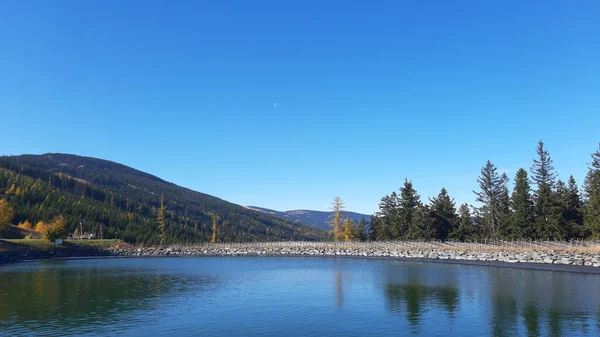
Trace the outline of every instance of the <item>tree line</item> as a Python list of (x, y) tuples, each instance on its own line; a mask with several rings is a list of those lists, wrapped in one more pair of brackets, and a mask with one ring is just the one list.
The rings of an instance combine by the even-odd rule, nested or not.
[(509, 178), (505, 173), (500, 173), (495, 165), (488, 160), (482, 168), (477, 181), (480, 189), (474, 191), (476, 206), (462, 204), (458, 208), (446, 189), (442, 188), (436, 197), (429, 199), (429, 203), (422, 202), (411, 181), (406, 179), (398, 194), (394, 192), (383, 197), (380, 202), (378, 211), (372, 215), (368, 230), (368, 239), (374, 241), (397, 240), (447, 240), (470, 241), (486, 238), (491, 239), (564, 240), (600, 238), (600, 148), (592, 154), (587, 175), (581, 192), (572, 174), (566, 182), (558, 180), (550, 154), (544, 146), (543, 141), (539, 141), (536, 151), (537, 156), (533, 161), (529, 171), (522, 168), (516, 172), (512, 192), (508, 188)]

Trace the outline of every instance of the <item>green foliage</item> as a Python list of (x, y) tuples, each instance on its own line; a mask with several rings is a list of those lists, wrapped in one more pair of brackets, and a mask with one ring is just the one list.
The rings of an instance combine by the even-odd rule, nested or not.
[(513, 211), (512, 218), (509, 225), (509, 237), (513, 239), (526, 238), (533, 238), (536, 236), (535, 229), (533, 226), (534, 213), (533, 212), (533, 202), (531, 198), (531, 188), (529, 183), (527, 171), (522, 168), (517, 171), (515, 178), (515, 182), (511, 200), (511, 207)]
[(460, 219), (460, 223), (458, 227), (450, 234), (449, 238), (454, 240), (463, 241), (472, 241), (476, 240), (478, 236), (476, 227), (474, 226), (473, 221), (468, 204), (462, 204), (459, 209)]
[(115, 163), (98, 159), (61, 154), (0, 157), (0, 194), (15, 186), (14, 191), (20, 190), (20, 195), (12, 194), (6, 196), (9, 205), (14, 211), (14, 221), (18, 223), (29, 219), (32, 223), (45, 222), (60, 215), (64, 216), (67, 233), (73, 233), (80, 222), (84, 222), (84, 232), (97, 233), (102, 224), (104, 238), (116, 238), (133, 243), (160, 244), (161, 234), (157, 221), (160, 210), (160, 195), (164, 196), (165, 241), (170, 242), (208, 242), (211, 237), (211, 220), (209, 213), (219, 214), (228, 224), (228, 241), (321, 240), (326, 233), (313, 227), (294, 224), (257, 211), (253, 211), (208, 195), (180, 187), (143, 172)]
[(600, 239), (600, 144), (599, 146), (599, 150), (591, 155), (592, 161), (590, 164), (584, 187), (586, 200), (585, 202), (584, 225), (587, 232), (593, 239)]
[(553, 163), (548, 151), (544, 149), (544, 143), (540, 139), (536, 151), (539, 159), (535, 159), (531, 169), (532, 174), (532, 178), (536, 185), (537, 189), (534, 194), (534, 221), (537, 237), (544, 239), (563, 239), (563, 231), (560, 226), (561, 216), (557, 198), (554, 192), (556, 175), (554, 171)]
[(445, 240), (449, 235), (453, 231), (458, 227), (458, 216), (456, 213), (455, 201), (448, 195), (447, 189), (443, 188), (435, 199), (430, 199), (431, 209), (431, 214), (434, 233), (434, 237), (438, 240)]
[(506, 187), (508, 179), (505, 174), (499, 175), (496, 167), (492, 162), (488, 160), (482, 169), (477, 181), (479, 183), (480, 191), (474, 191), (476, 197), (476, 201), (483, 205), (480, 207), (476, 208), (476, 213), (481, 220), (483, 233), (484, 236), (492, 239), (496, 239), (500, 238), (502, 234), (506, 232), (506, 219), (505, 214), (507, 207), (507, 201), (508, 193)]

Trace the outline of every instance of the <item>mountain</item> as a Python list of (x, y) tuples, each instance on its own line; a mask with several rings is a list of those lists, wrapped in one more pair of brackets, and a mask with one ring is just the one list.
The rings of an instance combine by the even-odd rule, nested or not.
[[(313, 226), (326, 230), (331, 230), (329, 223), (333, 212), (329, 212), (309, 210), (300, 210), (278, 211), (255, 206), (246, 206), (247, 209), (254, 210), (273, 215), (282, 219), (294, 222), (295, 223)], [(370, 216), (365, 214), (355, 213), (356, 212), (345, 211), (343, 214), (344, 217), (348, 216), (351, 220), (360, 221), (364, 217), (367, 222), (370, 221)]]
[(217, 241), (227, 242), (279, 240), (319, 240), (325, 237), (325, 232), (312, 227), (286, 221), (263, 212), (251, 210), (207, 194), (194, 191), (163, 180), (150, 174), (110, 161), (67, 154), (52, 153), (41, 155), (0, 156), (0, 199), (6, 199), (15, 212), (14, 224), (28, 219), (33, 225), (39, 221), (50, 221), (54, 216), (64, 215), (69, 232), (73, 232), (82, 221), (84, 231), (99, 234), (101, 230), (104, 238), (119, 238), (128, 242), (154, 244), (160, 241), (156, 222), (161, 196), (164, 196), (167, 221), (167, 242), (209, 242), (212, 229), (212, 215), (219, 215)]

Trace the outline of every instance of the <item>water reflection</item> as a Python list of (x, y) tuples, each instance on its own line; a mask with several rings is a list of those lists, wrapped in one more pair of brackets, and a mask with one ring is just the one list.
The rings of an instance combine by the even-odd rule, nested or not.
[[(598, 276), (577, 274), (511, 269), (485, 268), (475, 272), (475, 267), (453, 267), (422, 264), (409, 264), (401, 268), (391, 267), (386, 270), (387, 276), (383, 290), (387, 308), (391, 313), (402, 314), (415, 333), (427, 323), (423, 319), (424, 314), (429, 311), (437, 312), (443, 310), (451, 322), (460, 323), (465, 315), (473, 315), (472, 310), (485, 302), (490, 311), (489, 320), (481, 325), (489, 327), (491, 336), (506, 336), (525, 335), (533, 337), (542, 336), (563, 336), (569, 334), (578, 333), (586, 335), (590, 333), (590, 323), (600, 329), (598, 318), (600, 314), (596, 308), (599, 303), (598, 284)], [(594, 278), (594, 282), (581, 282), (587, 278)], [(465, 268), (470, 269), (474, 273), (465, 273)]]
[[(169, 273), (165, 274), (159, 268), (144, 271), (121, 268), (104, 269), (93, 266), (86, 268), (63, 268), (65, 261), (42, 262), (39, 267), (26, 272), (20, 271), (2, 273), (2, 280), (0, 284), (0, 331), (8, 331), (14, 322), (41, 332), (44, 328), (51, 329), (51, 325), (59, 324), (62, 329), (86, 333), (97, 332), (98, 324), (131, 325), (140, 319), (140, 312), (157, 310), (169, 300), (193, 291), (201, 291), (218, 281), (215, 277)], [(136, 314), (128, 316), (129, 312)]]
[(0, 267), (0, 335), (23, 335), (32, 331), (42, 335), (146, 335), (261, 336), (275, 335), (302, 336), (382, 336), (415, 334), (419, 335), (486, 336), (598, 336), (600, 331), (600, 275), (591, 275), (454, 265), (369, 260), (290, 258), (192, 258), (188, 259), (126, 259), (89, 261), (41, 262)]

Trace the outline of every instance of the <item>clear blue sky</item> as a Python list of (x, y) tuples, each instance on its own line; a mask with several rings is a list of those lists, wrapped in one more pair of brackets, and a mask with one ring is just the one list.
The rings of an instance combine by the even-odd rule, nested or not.
[(538, 139), (544, 139), (562, 179), (572, 173), (582, 184), (590, 154), (597, 149), (600, 141), (600, 1), (271, 1), (44, 1), (10, 0), (0, 2), (0, 109), (2, 137), (0, 154), (63, 152), (103, 158), (123, 163), (173, 182), (238, 203), (281, 209), (327, 209), (334, 195), (342, 196), (350, 210), (369, 213), (375, 211), (380, 198), (401, 186), (405, 177), (411, 179), (424, 199), (445, 186), (458, 202), (472, 202), (478, 172), (488, 158), (512, 177), (519, 167), (530, 168)]

